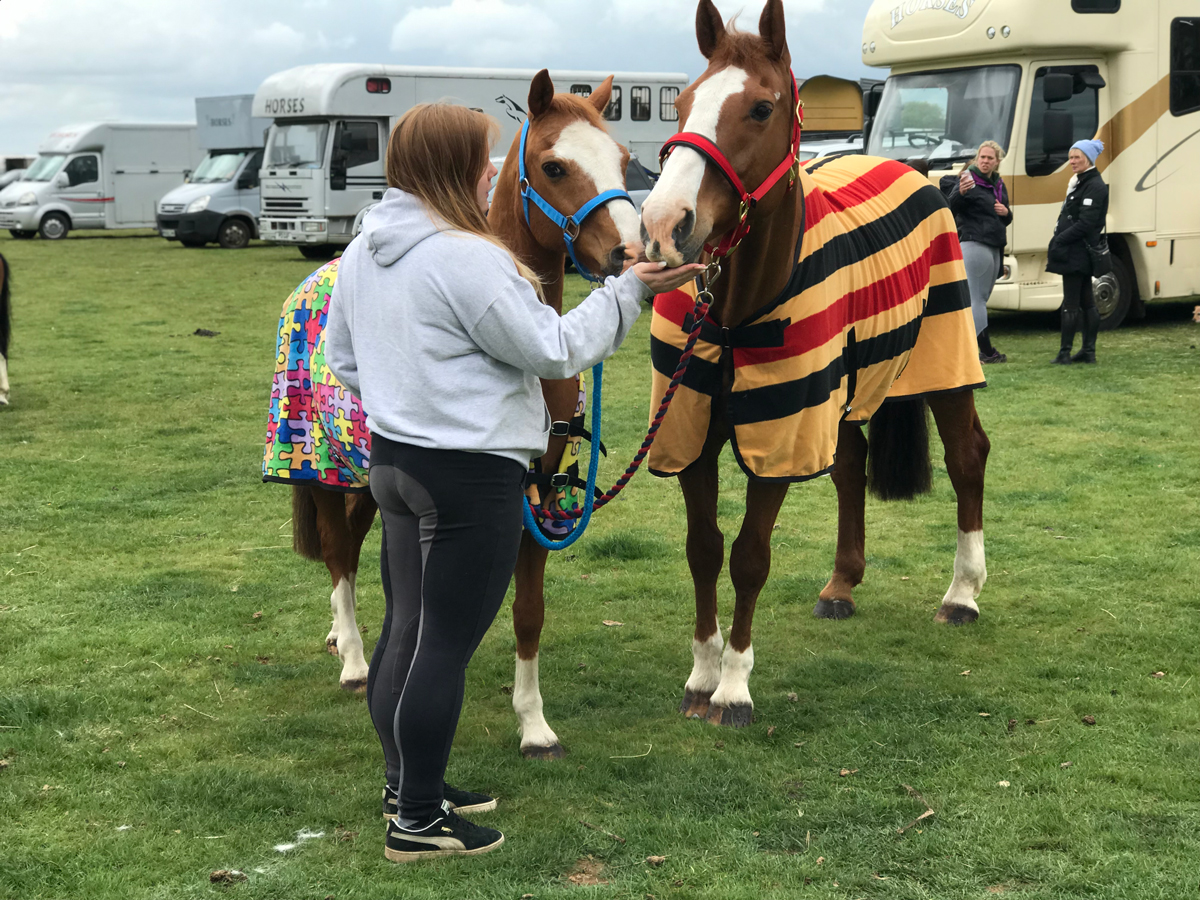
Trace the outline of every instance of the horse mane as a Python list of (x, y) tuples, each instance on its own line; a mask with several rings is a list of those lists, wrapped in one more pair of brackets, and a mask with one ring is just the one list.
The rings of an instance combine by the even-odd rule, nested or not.
[(571, 115), (576, 118), (581, 114), (589, 123), (607, 132), (605, 120), (588, 99), (575, 94), (555, 92), (547, 112), (542, 116), (548, 116), (556, 113)]
[(7, 357), (11, 331), (9, 298), (10, 294), (10, 268), (2, 255), (0, 255), (0, 356)]
[[(732, 66), (740, 68), (747, 68), (753, 65), (772, 66), (777, 64), (768, 59), (763, 40), (759, 34), (736, 29), (736, 15), (726, 25), (726, 32), (709, 62), (722, 67)], [(790, 59), (784, 67), (790, 66)]]

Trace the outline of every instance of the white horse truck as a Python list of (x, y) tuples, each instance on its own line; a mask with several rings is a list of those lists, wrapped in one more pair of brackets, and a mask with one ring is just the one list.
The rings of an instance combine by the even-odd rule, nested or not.
[(195, 100), (199, 146), (208, 152), (187, 182), (162, 197), (158, 202), (157, 223), (159, 234), (169, 240), (177, 240), (187, 247), (199, 247), (214, 241), (227, 250), (245, 248), (258, 233), (258, 217), (260, 213), (259, 181), (266, 132), (271, 123), (269, 119), (254, 118), (251, 114), (253, 94), (199, 98)]
[[(323, 259), (350, 242), (357, 213), (380, 199), (386, 187), (384, 156), (391, 127), (402, 114), (418, 103), (446, 100), (486, 111), (501, 122), (502, 132), (494, 152), (504, 154), (524, 120), (528, 91), (536, 70), (480, 69), (347, 64), (320, 64), (295, 67), (268, 77), (255, 94), (253, 111), (256, 116), (273, 117), (262, 175), (261, 235), (264, 240), (297, 245), (304, 257)], [(688, 82), (684, 73), (615, 73), (613, 99), (605, 114), (611, 133), (653, 170), (658, 169), (657, 155), (660, 145), (677, 130), (676, 97)], [(562, 71), (551, 73), (557, 89), (586, 96), (611, 73)]]
[(0, 228), (8, 228), (15, 238), (31, 238), (38, 234), (51, 241), (65, 238), (71, 229), (154, 228), (156, 201), (190, 174), (201, 157), (194, 124), (90, 123), (65, 127), (53, 132), (39, 148), (39, 156), (22, 178), (0, 192)]
[(865, 21), (861, 56), (866, 64), (891, 67), (867, 139), (867, 154), (928, 161), (931, 180), (960, 169), (984, 139), (996, 140), (1008, 152), (999, 169), (1007, 184), (1014, 214), (1002, 267), (989, 308), (1054, 311), (1062, 302), (1061, 278), (1046, 272), (1046, 253), (1071, 173), (1065, 161), (1073, 141), (1098, 136), (1106, 147), (1096, 163), (1111, 191), (1107, 225), (1115, 272), (1093, 283), (1104, 329), (1116, 327), (1127, 315), (1144, 316), (1144, 300), (1181, 297), (1200, 293), (1200, 27), (1200, 3), (1189, 0), (876, 0)]

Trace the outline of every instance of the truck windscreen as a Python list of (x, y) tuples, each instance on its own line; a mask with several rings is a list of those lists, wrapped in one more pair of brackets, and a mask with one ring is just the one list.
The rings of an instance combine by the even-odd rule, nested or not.
[(329, 126), (328, 122), (305, 122), (301, 123), (276, 124), (272, 126), (265, 167), (295, 167), (318, 168), (322, 166)]
[(233, 178), (241, 162), (246, 156), (246, 152), (210, 152), (200, 164), (190, 178), (190, 183), (212, 183), (227, 182)]
[(34, 163), (27, 169), (23, 180), (35, 182), (47, 182), (51, 180), (61, 167), (66, 159), (66, 155), (55, 154), (53, 155), (40, 155)]
[(973, 157), (983, 140), (993, 140), (1008, 149), (1020, 77), (1020, 66), (1002, 65), (936, 71), (892, 76), (887, 80), (878, 112), (871, 127), (867, 154), (903, 160), (924, 159), (934, 168), (951, 165)]

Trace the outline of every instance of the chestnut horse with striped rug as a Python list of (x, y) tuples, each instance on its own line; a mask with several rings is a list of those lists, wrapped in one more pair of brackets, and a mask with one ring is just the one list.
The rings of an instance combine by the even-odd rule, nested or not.
[[(768, 0), (756, 35), (727, 29), (711, 0), (700, 0), (696, 36), (709, 67), (677, 100), (682, 132), (667, 142), (661, 178), (641, 209), (646, 256), (673, 266), (709, 253), (725, 270), (707, 283), (712, 300), (692, 363), (649, 458), (652, 472), (679, 477), (687, 512), (687, 551), (697, 610), (692, 669), (680, 711), (723, 724), (743, 727), (751, 721), (752, 620), (756, 601), (769, 575), (771, 531), (790, 484), (830, 473), (838, 490), (839, 522), (834, 572), (813, 610), (818, 617), (843, 618), (855, 612), (851, 591), (864, 577), (864, 508), (867, 483), (884, 499), (909, 498), (931, 486), (925, 407), (931, 409), (944, 444), (947, 466), (958, 500), (958, 547), (953, 580), (935, 619), (960, 625), (978, 618), (977, 598), (986, 576), (982, 534), (983, 480), (989, 444), (974, 407), (973, 390), (983, 386), (955, 222), (936, 187), (900, 162), (860, 156), (823, 159), (803, 169), (795, 162), (802, 119), (786, 41), (782, 1)], [(729, 556), (736, 606), (727, 646), (718, 627), (716, 588), (724, 557), (724, 538), (717, 525), (718, 455), (728, 441), (748, 479), (745, 520)], [(692, 327), (693, 294), (677, 292), (656, 298), (652, 330), (653, 396), (660, 394)]]
[[(362, 544), (378, 511), (367, 485), (369, 438), (361, 405), (324, 367), (322, 333), (338, 263), (337, 259), (310, 275), (286, 302), (281, 327), (263, 478), (293, 485), (293, 545), (299, 554), (324, 561), (332, 578), (333, 625), (325, 643), (343, 662), (340, 685), (347, 690), (365, 689), (368, 669), (355, 616), (355, 583)], [(623, 190), (629, 153), (607, 133), (602, 115), (612, 95), (611, 76), (587, 98), (557, 93), (545, 69), (532, 80), (529, 96), (529, 125), (525, 161), (529, 184), (558, 211), (576, 211), (604, 191)], [(517, 649), (513, 704), (518, 717), (522, 754), (533, 759), (562, 756), (562, 746), (543, 716), (538, 674), (539, 641), (544, 621), (544, 574), (548, 553), (525, 533), (517, 561), (513, 615)], [(545, 301), (561, 314), (566, 254), (563, 232), (536, 205), (527, 222), (518, 181), (520, 136), (513, 142), (496, 185), (489, 218), (493, 231), (542, 278)], [(574, 243), (575, 257), (593, 273), (619, 275), (638, 235), (638, 216), (630, 202), (613, 202), (599, 207), (585, 220)], [(551, 435), (547, 452), (535, 466), (541, 473), (556, 473), (565, 454), (577, 456), (582, 429), (577, 426), (581, 387), (576, 379), (541, 382), (551, 420), (571, 426)], [(529, 490), (535, 503), (560, 501), (578, 488), (548, 491), (545, 486)], [(559, 523), (546, 522), (547, 531), (562, 527)]]

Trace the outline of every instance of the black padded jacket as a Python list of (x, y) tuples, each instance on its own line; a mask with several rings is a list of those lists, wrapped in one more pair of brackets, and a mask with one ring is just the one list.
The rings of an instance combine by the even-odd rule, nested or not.
[(945, 195), (955, 219), (960, 242), (972, 241), (1003, 249), (1007, 243), (1007, 228), (1013, 218), (1006, 187), (1001, 180), (1002, 204), (1010, 209), (1003, 218), (994, 211), (995, 193), (977, 184), (964, 195), (959, 192), (959, 175), (942, 176), (939, 186)]
[(1091, 168), (1078, 176), (1075, 188), (1069, 192), (1062, 206), (1054, 234), (1048, 248), (1047, 271), (1059, 274), (1093, 275), (1093, 271), (1086, 245), (1095, 245), (1104, 227), (1109, 201), (1109, 191), (1098, 170)]

